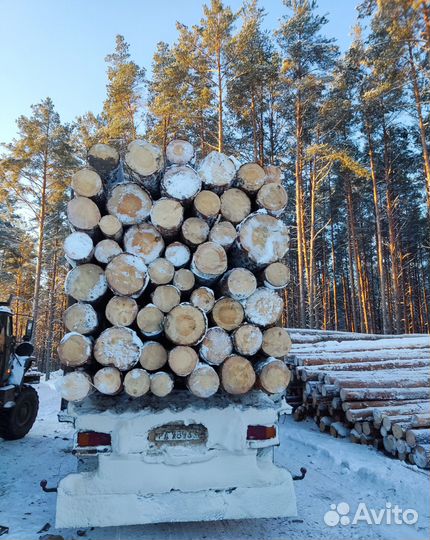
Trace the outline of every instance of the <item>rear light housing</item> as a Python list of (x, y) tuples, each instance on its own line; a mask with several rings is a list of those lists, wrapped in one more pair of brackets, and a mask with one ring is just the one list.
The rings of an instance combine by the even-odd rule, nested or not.
[(90, 431), (79, 431), (76, 436), (75, 443), (74, 453), (85, 454), (93, 454), (111, 452), (111, 434), (107, 433), (98, 432)]
[(275, 425), (270, 426), (258, 425), (248, 426), (247, 431), (247, 441), (266, 441), (277, 438), (277, 429)]

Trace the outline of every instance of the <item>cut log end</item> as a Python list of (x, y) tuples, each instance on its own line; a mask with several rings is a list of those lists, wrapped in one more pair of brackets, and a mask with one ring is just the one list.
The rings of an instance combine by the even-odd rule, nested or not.
[(108, 214), (102, 217), (99, 223), (100, 230), (105, 237), (113, 239), (117, 241), (122, 238), (122, 234), (123, 230), (122, 224), (116, 216)]
[(191, 347), (185, 346), (177, 346), (172, 349), (169, 353), (168, 358), (168, 363), (171, 370), (177, 375), (183, 377), (190, 375), (194, 370), (198, 363), (198, 356), (196, 352)]
[(207, 242), (198, 246), (192, 258), (191, 269), (196, 276), (203, 281), (212, 281), (222, 275), (227, 269), (227, 256), (223, 247), (213, 242)]
[(235, 349), (239, 355), (248, 356), (253, 356), (260, 350), (263, 340), (263, 335), (261, 331), (257, 326), (250, 324), (245, 324), (235, 330), (232, 337)]
[(155, 202), (151, 210), (150, 216), (151, 222), (162, 234), (165, 237), (174, 236), (180, 228), (183, 221), (184, 211), (182, 204), (177, 200), (166, 198), (162, 198)]
[(191, 253), (189, 248), (185, 245), (180, 242), (174, 242), (167, 246), (165, 253), (165, 258), (176, 268), (180, 268), (186, 265), (189, 261), (191, 257)]
[(201, 358), (208, 363), (214, 365), (220, 365), (232, 353), (233, 347), (231, 337), (225, 330), (220, 327), (213, 327), (208, 329), (200, 347), (199, 353)]
[(221, 368), (221, 382), (225, 391), (233, 395), (242, 395), (250, 391), (255, 384), (256, 376), (252, 365), (247, 359), (237, 355), (233, 355), (226, 359)]
[(287, 330), (282, 327), (273, 327), (264, 331), (262, 345), (262, 349), (264, 353), (271, 357), (282, 358), (286, 356), (290, 352), (292, 344), (290, 337)]
[(165, 196), (187, 203), (193, 199), (201, 189), (201, 180), (199, 176), (193, 168), (187, 165), (173, 165), (166, 170), (161, 182), (162, 192)]
[(182, 268), (177, 270), (174, 275), (173, 282), (174, 286), (180, 291), (185, 293), (190, 291), (194, 288), (195, 282), (195, 276), (190, 270)]
[(187, 385), (191, 393), (196, 396), (202, 398), (209, 398), (217, 392), (220, 382), (217, 372), (210, 366), (200, 362), (196, 368), (187, 379)]
[(172, 285), (163, 285), (157, 287), (152, 294), (151, 297), (153, 303), (158, 309), (164, 313), (168, 313), (176, 306), (180, 303), (181, 297), (180, 291), (176, 287)]
[(151, 282), (157, 285), (165, 285), (169, 284), (172, 280), (174, 276), (175, 272), (175, 268), (171, 262), (164, 258), (157, 258), (148, 265), (148, 271)]
[(64, 242), (64, 252), (68, 260), (77, 264), (88, 262), (90, 261), (93, 253), (93, 247), (94, 249), (93, 241), (89, 235), (83, 232), (74, 232), (67, 236)]
[(164, 160), (163, 153), (161, 148), (146, 141), (142, 140), (136, 140), (129, 143), (124, 159), (125, 166), (140, 177), (149, 177), (161, 171), (164, 166)]
[(136, 322), (142, 334), (148, 337), (156, 336), (162, 333), (164, 325), (164, 315), (162, 311), (153, 304), (147, 304), (138, 313)]
[(126, 374), (123, 384), (125, 393), (134, 398), (140, 397), (148, 393), (150, 389), (150, 377), (148, 373), (143, 369), (138, 368), (134, 368)]
[(225, 274), (221, 280), (220, 287), (223, 294), (237, 300), (244, 300), (254, 293), (257, 287), (257, 281), (254, 275), (248, 270), (244, 268), (234, 268)]
[(138, 363), (143, 345), (140, 339), (134, 331), (127, 327), (114, 326), (104, 330), (96, 340), (94, 348), (94, 357), (99, 363), (105, 366), (113, 366), (122, 371), (126, 371), (132, 368)]
[(78, 171), (72, 175), (71, 184), (72, 189), (76, 195), (90, 198), (100, 196), (103, 192), (103, 186), (102, 181), (98, 173), (91, 169), (85, 168)]
[(241, 190), (236, 188), (232, 188), (224, 192), (221, 197), (221, 206), (220, 208), (222, 216), (228, 221), (232, 223), (237, 224), (244, 220), (250, 213), (251, 209), (251, 201), (246, 193)]
[(214, 191), (222, 191), (228, 188), (231, 184), (236, 173), (236, 168), (232, 160), (220, 152), (212, 151), (200, 162), (198, 172), (205, 186)]
[(277, 394), (285, 391), (291, 379), (291, 373), (290, 371), (283, 361), (273, 358), (269, 358), (269, 359), (256, 367), (259, 377), (259, 384), (268, 394)]
[(269, 213), (275, 216), (280, 215), (286, 208), (288, 201), (288, 196), (286, 190), (281, 184), (269, 183), (262, 186), (258, 192), (256, 200), (259, 207), (265, 209)]
[(276, 292), (260, 286), (246, 301), (245, 308), (245, 315), (247, 320), (252, 323), (261, 326), (268, 326), (277, 322), (281, 316), (283, 311), (284, 303), (281, 297)]
[(61, 397), (67, 401), (72, 402), (78, 402), (83, 400), (92, 392), (93, 388), (91, 378), (88, 374), (82, 371), (74, 371), (65, 374), (62, 378), (60, 388)]
[(71, 270), (67, 275), (65, 283), (65, 292), (77, 301), (90, 302), (94, 302), (102, 297), (106, 293), (108, 285), (103, 269), (96, 265), (92, 264), (83, 264)]
[(141, 258), (135, 255), (127, 253), (122, 253), (113, 258), (108, 264), (105, 271), (108, 284), (112, 291), (119, 295), (137, 297), (141, 294), (148, 284), (149, 278), (146, 266)]
[(91, 167), (93, 167), (101, 176), (106, 178), (111, 173), (118, 167), (120, 158), (118, 151), (114, 148), (106, 144), (98, 143), (91, 147), (88, 153), (88, 161)]
[(69, 201), (67, 207), (67, 218), (74, 229), (85, 232), (90, 232), (94, 231), (100, 222), (101, 216), (99, 208), (91, 199), (81, 196), (77, 196)]
[(234, 299), (225, 297), (216, 301), (212, 311), (212, 316), (216, 325), (230, 332), (240, 326), (244, 318), (244, 311), (242, 305)]
[(63, 315), (63, 321), (66, 328), (69, 332), (76, 332), (85, 335), (93, 333), (97, 329), (98, 323), (98, 318), (97, 313), (93, 307), (89, 304), (78, 302), (66, 309)]
[(190, 303), (194, 306), (200, 309), (206, 313), (209, 313), (212, 309), (214, 305), (215, 301), (215, 297), (214, 293), (211, 288), (205, 287), (199, 287), (192, 292), (190, 299)]
[(223, 221), (218, 223), (213, 226), (209, 234), (209, 240), (216, 243), (220, 245), (225, 249), (229, 249), (234, 243), (237, 237), (237, 233), (236, 229), (233, 224), (227, 221)]
[(157, 371), (165, 365), (167, 361), (167, 352), (165, 348), (159, 343), (155, 341), (148, 341), (143, 344), (142, 350), (140, 356), (140, 363), (143, 368), (149, 371)]
[(120, 372), (117, 368), (113, 367), (106, 367), (97, 371), (94, 377), (93, 382), (96, 389), (101, 393), (107, 395), (115, 395), (121, 392), (122, 388), (122, 377)]
[(280, 262), (276, 262), (268, 265), (264, 270), (263, 275), (264, 285), (269, 288), (274, 288), (272, 289), (279, 290), (285, 288), (288, 284), (290, 280), (290, 271), (288, 267), (284, 264)]
[(133, 298), (122, 296), (113, 296), (106, 305), (105, 313), (107, 320), (114, 326), (130, 326), (135, 321), (138, 311), (138, 306), (136, 302)]
[(173, 378), (169, 373), (163, 372), (158, 372), (150, 375), (150, 389), (153, 394), (158, 397), (164, 397), (171, 393), (174, 387), (174, 382)]
[(219, 213), (221, 204), (220, 199), (216, 193), (206, 190), (204, 190), (199, 193), (196, 196), (193, 203), (195, 212), (197, 216), (212, 223), (214, 219), (215, 220)]
[(164, 328), (166, 337), (173, 343), (179, 345), (188, 345), (190, 346), (199, 344), (205, 336), (207, 328), (207, 321), (204, 312), (190, 304), (184, 303), (173, 308), (167, 315), (165, 319), (165, 324)]
[(107, 209), (109, 214), (113, 215), (124, 225), (132, 225), (141, 223), (149, 216), (152, 206), (152, 200), (148, 193), (138, 185), (131, 183), (116, 185), (107, 201)]
[(126, 252), (139, 256), (145, 264), (148, 264), (160, 257), (164, 249), (164, 239), (158, 230), (152, 225), (148, 223), (141, 223), (143, 224), (131, 226), (124, 235), (124, 247)]
[(94, 252), (94, 256), (97, 261), (102, 264), (106, 264), (110, 262), (114, 257), (122, 253), (122, 249), (116, 241), (112, 239), (104, 239), (97, 243)]
[(192, 247), (196, 247), (206, 241), (209, 233), (209, 226), (203, 219), (196, 217), (190, 217), (184, 221), (181, 230), (182, 237), (185, 243)]
[(166, 148), (166, 156), (168, 161), (172, 164), (180, 165), (184, 165), (188, 163), (193, 159), (194, 155), (194, 150), (193, 145), (189, 142), (184, 140), (178, 139), (170, 141)]
[(266, 178), (266, 174), (263, 168), (257, 163), (246, 163), (240, 167), (237, 173), (237, 185), (245, 191), (249, 193), (255, 193), (264, 185)]

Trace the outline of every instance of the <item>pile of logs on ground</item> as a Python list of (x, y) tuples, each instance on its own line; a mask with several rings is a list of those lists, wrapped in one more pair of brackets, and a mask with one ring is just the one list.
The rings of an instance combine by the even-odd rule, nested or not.
[(293, 380), (287, 398), (294, 407), (294, 418), (299, 421), (312, 416), (322, 432), (328, 432), (335, 437), (349, 437), (352, 442), (374, 446), (399, 459), (405, 460), (422, 468), (429, 468), (430, 451), (430, 338), (426, 335), (382, 336), (368, 336), (361, 334), (291, 330), (294, 354), (288, 359), (293, 372)]
[(288, 333), (279, 323), (284, 307), (283, 292), (289, 281), (289, 270), (283, 261), (289, 246), (288, 230), (281, 218), (287, 204), (287, 194), (281, 183), (280, 169), (272, 166), (265, 169), (255, 162), (239, 165), (222, 153), (212, 152), (199, 162), (195, 162), (193, 146), (188, 141), (176, 140), (169, 143), (165, 153), (158, 147), (143, 140), (135, 140), (121, 154), (112, 146), (97, 144), (89, 150), (87, 166), (73, 174), (71, 185), (73, 196), (68, 204), (68, 218), (72, 231), (64, 242), (65, 255), (72, 268), (65, 281), (65, 290), (72, 302), (64, 314), (65, 333), (57, 352), (65, 372), (61, 385), (63, 399), (79, 402), (95, 390), (106, 395), (124, 393), (138, 398), (149, 392), (160, 397), (166, 396), (175, 388), (184, 389), (199, 397), (208, 398), (219, 390), (234, 395), (241, 395), (256, 388), (273, 395), (285, 391), (292, 374), (284, 360), (292, 345)]

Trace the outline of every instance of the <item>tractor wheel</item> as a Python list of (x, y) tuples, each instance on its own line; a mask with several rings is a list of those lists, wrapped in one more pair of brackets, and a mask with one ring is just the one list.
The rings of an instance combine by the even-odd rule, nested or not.
[(36, 419), (39, 407), (39, 401), (37, 392), (32, 386), (23, 386), (16, 399), (14, 407), (6, 409), (0, 410), (0, 437), (9, 440), (15, 440), (23, 438), (31, 429)]

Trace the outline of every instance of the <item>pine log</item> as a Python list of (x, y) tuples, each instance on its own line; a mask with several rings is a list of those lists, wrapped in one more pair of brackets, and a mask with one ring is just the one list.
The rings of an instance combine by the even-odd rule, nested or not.
[(214, 365), (220, 365), (232, 353), (233, 349), (232, 340), (229, 334), (223, 329), (219, 327), (210, 327), (207, 331), (205, 336), (200, 346), (199, 354), (202, 359), (209, 364)]
[(115, 395), (120, 393), (123, 389), (122, 382), (122, 377), (120, 371), (115, 367), (104, 367), (96, 372), (93, 379), (93, 383), (96, 389), (101, 393), (107, 395)]
[(418, 446), (413, 449), (414, 463), (419, 467), (425, 469), (430, 469), (430, 444), (423, 444)]
[(392, 407), (411, 405), (414, 405), (422, 402), (418, 400), (392, 400), (382, 401), (376, 400), (378, 401), (358, 401), (348, 402), (346, 401), (342, 402), (342, 410), (346, 412), (350, 410), (365, 409), (369, 410), (374, 409), (379, 409), (383, 408), (386, 409)]
[(221, 367), (220, 374), (221, 382), (222, 386), (227, 393), (234, 395), (242, 395), (251, 390), (255, 383), (256, 377), (253, 366), (250, 361), (243, 357), (238, 355), (232, 355), (224, 361)]
[(130, 396), (135, 398), (140, 397), (148, 393), (150, 389), (150, 377), (148, 373), (143, 369), (138, 368), (134, 368), (126, 374), (123, 382), (124, 388), (125, 393)]
[[(298, 347), (295, 356), (295, 364), (299, 366), (310, 366), (336, 364), (347, 363), (370, 362), (381, 361), (381, 350), (369, 351), (339, 352), (334, 353), (332, 352), (327, 353), (321, 352), (317, 354), (314, 352), (311, 353), (307, 352), (302, 353)], [(411, 360), (410, 351), (406, 349), (402, 350), (384, 350), (384, 361), (389, 360)], [(419, 359), (428, 358), (430, 354), (430, 350), (423, 349), (419, 350), (414, 350), (413, 354), (414, 358)]]
[(160, 371), (162, 372), (157, 372), (150, 375), (150, 389), (153, 394), (158, 397), (164, 397), (171, 393), (174, 387), (174, 381), (172, 375), (168, 373)]
[(203, 311), (187, 303), (183, 303), (173, 308), (167, 315), (164, 324), (164, 331), (167, 338), (176, 345), (187, 345), (191, 346), (198, 345), (203, 339), (206, 333), (207, 327), (207, 321), (206, 316)]
[(430, 378), (428, 372), (420, 368), (410, 373), (406, 379), (402, 370), (389, 370), (383, 372), (383, 376), (377, 378), (372, 374), (367, 372), (363, 373), (359, 372), (327, 372), (324, 378), (324, 382), (331, 384), (336, 384), (343, 388), (361, 388), (365, 387), (384, 388), (407, 388), (424, 387), (430, 385)]
[(237, 301), (228, 297), (222, 297), (216, 301), (212, 310), (212, 317), (216, 325), (228, 331), (231, 331), (237, 328), (242, 324), (244, 317), (244, 311), (242, 305)]
[(237, 224), (243, 221), (251, 212), (251, 200), (245, 192), (236, 188), (230, 188), (221, 195), (221, 209), (220, 207), (221, 214), (226, 220), (232, 223)]
[(77, 302), (68, 307), (63, 314), (63, 321), (66, 328), (69, 332), (76, 332), (85, 335), (93, 333), (98, 328), (98, 318), (96, 310), (89, 304), (81, 302)]
[(212, 151), (206, 156), (201, 161), (198, 168), (198, 172), (206, 188), (217, 193), (220, 193), (231, 186), (236, 173), (236, 168), (232, 160), (220, 152)]
[(254, 293), (257, 287), (257, 281), (254, 275), (248, 270), (244, 268), (233, 268), (233, 269), (225, 273), (220, 282), (220, 289), (223, 295), (228, 296), (239, 301), (244, 300)]
[(108, 328), (102, 332), (95, 342), (94, 351), (94, 356), (97, 361), (104, 366), (114, 366), (123, 372), (132, 368), (138, 363), (143, 346), (143, 343), (134, 331), (127, 327), (116, 326)]
[(164, 313), (168, 313), (176, 306), (180, 303), (181, 297), (180, 290), (179, 292), (178, 288), (172, 285), (163, 285), (156, 287), (151, 296), (152, 302), (156, 307)]
[(398, 414), (407, 414), (428, 413), (430, 405), (426, 402), (420, 402), (418, 403), (413, 403), (405, 405), (400, 405), (388, 407), (379, 407), (374, 409), (373, 415), (375, 422), (380, 423), (382, 422), (382, 416), (392, 416)]
[(430, 444), (430, 428), (424, 428), (422, 429), (410, 429), (406, 431), (406, 441), (412, 449), (418, 445), (426, 444)]
[(221, 202), (219, 196), (211, 191), (203, 190), (197, 194), (193, 202), (193, 206), (195, 215), (200, 218), (206, 221), (207, 223), (212, 224), (218, 216), (220, 210)]
[(165, 257), (175, 268), (179, 268), (183, 267), (188, 264), (191, 257), (191, 253), (189, 247), (180, 242), (173, 242), (166, 247), (165, 253)]
[[(339, 388), (335, 385), (321, 384), (321, 393), (323, 397), (334, 397), (339, 395)], [(319, 382), (318, 385), (320, 384)]]
[(77, 367), (82, 366), (90, 360), (92, 351), (92, 340), (88, 337), (76, 332), (68, 332), (61, 340), (57, 350), (58, 356), (62, 365), (68, 367)]
[(108, 321), (114, 326), (128, 326), (132, 325), (136, 318), (139, 310), (136, 300), (130, 297), (122, 296), (113, 296), (108, 302), (105, 309), (105, 314)]
[(94, 257), (98, 262), (102, 264), (106, 264), (110, 262), (115, 256), (123, 252), (121, 247), (115, 240), (111, 239), (104, 239), (96, 244), (94, 251)]
[(124, 249), (129, 253), (139, 256), (145, 264), (148, 264), (160, 257), (164, 249), (164, 241), (162, 236), (158, 230), (154, 226), (149, 223), (143, 223), (129, 228), (124, 235)]
[(192, 293), (190, 299), (190, 303), (194, 306), (200, 309), (206, 313), (208, 313), (212, 310), (215, 303), (215, 297), (214, 293), (210, 288), (206, 287), (197, 287)]
[(98, 225), (101, 218), (100, 210), (96, 204), (90, 199), (85, 197), (77, 196), (69, 201), (67, 205), (67, 216), (70, 224), (74, 230), (84, 232), (93, 233)]
[(274, 327), (267, 329), (263, 332), (263, 336), (262, 349), (265, 354), (272, 357), (281, 358), (285, 356), (290, 352), (292, 345), (291, 339), (288, 332), (285, 328), (281, 327)]
[(94, 249), (93, 240), (89, 235), (83, 232), (73, 232), (64, 239), (64, 252), (67, 259), (72, 266), (89, 262), (92, 257)]
[(120, 160), (119, 154), (115, 148), (106, 144), (102, 144), (98, 143), (90, 148), (87, 158), (90, 166), (94, 168), (101, 177), (106, 181), (110, 181), (118, 168)]
[(236, 185), (243, 190), (248, 193), (252, 194), (257, 192), (264, 184), (266, 179), (266, 175), (264, 169), (257, 163), (247, 163), (242, 165), (237, 172), (236, 181)]
[(234, 243), (237, 237), (237, 232), (233, 224), (227, 221), (223, 221), (215, 224), (212, 228), (209, 234), (209, 240), (218, 244), (222, 246), (226, 250), (230, 248)]
[(124, 225), (133, 225), (141, 223), (149, 216), (152, 206), (152, 201), (150, 195), (138, 185), (131, 183), (124, 183), (114, 187), (107, 201), (107, 209), (110, 214), (115, 216)]
[(123, 229), (122, 224), (116, 216), (108, 214), (102, 217), (99, 223), (100, 230), (105, 237), (118, 241), (122, 239)]
[(343, 363), (339, 364), (332, 364), (313, 366), (307, 366), (302, 370), (307, 373), (320, 372), (320, 373), (327, 372), (361, 372), (378, 371), (399, 370), (408, 369), (406, 370), (421, 368), (430, 366), (430, 359), (422, 359), (418, 360), (413, 359), (409, 360), (396, 360), (392, 361), (386, 360), (371, 362)]
[(101, 178), (97, 172), (88, 168), (84, 168), (77, 171), (72, 175), (71, 182), (71, 187), (75, 195), (91, 198), (93, 197), (98, 198), (103, 195), (103, 186)]
[(425, 399), (429, 397), (430, 392), (430, 388), (421, 388), (345, 388), (340, 390), (340, 396), (343, 401), (373, 400), (406, 399)]
[(253, 356), (260, 350), (263, 340), (263, 335), (261, 331), (257, 326), (250, 324), (244, 324), (235, 330), (232, 335), (233, 344), (236, 351), (239, 355), (248, 356)]
[(194, 288), (195, 282), (195, 276), (191, 271), (187, 269), (182, 268), (177, 270), (176, 269), (173, 280), (173, 285), (182, 293), (186, 293), (190, 291)]
[(206, 283), (211, 283), (221, 276), (227, 269), (227, 256), (223, 247), (213, 242), (206, 242), (199, 245), (193, 255), (191, 265), (191, 270), (200, 280)]
[(66, 294), (78, 301), (89, 302), (94, 302), (98, 300), (106, 293), (108, 286), (107, 280), (103, 269), (96, 265), (87, 263), (76, 267), (69, 271), (66, 278), (64, 287)]
[(430, 415), (425, 413), (409, 414), (401, 414), (389, 415), (384, 415), (381, 423), (388, 433), (391, 431), (394, 425), (400, 422), (413, 422), (415, 427), (427, 427), (427, 423), (430, 418)]
[(273, 165), (269, 165), (265, 167), (264, 168), (266, 176), (265, 183), (268, 184), (272, 183), (277, 184), (281, 184), (282, 180), (283, 173), (280, 167)]
[(291, 380), (291, 372), (283, 361), (278, 359), (269, 357), (268, 359), (256, 364), (256, 370), (258, 377), (259, 386), (269, 394), (277, 394), (285, 391)]
[(169, 352), (168, 357), (168, 363), (171, 370), (177, 375), (183, 377), (190, 375), (193, 372), (197, 365), (199, 360), (198, 356), (196, 352), (193, 348), (186, 346), (176, 346)]
[(128, 145), (124, 160), (124, 168), (126, 172), (133, 181), (139, 184), (152, 194), (153, 196), (157, 196), (159, 192), (159, 176), (164, 167), (164, 159), (163, 152), (161, 148), (146, 141), (142, 140), (135, 140)]
[(176, 235), (178, 232), (183, 222), (184, 212), (182, 204), (177, 200), (163, 197), (154, 202), (150, 214), (151, 223), (160, 231), (164, 238), (168, 238)]
[(151, 282), (157, 285), (164, 285), (168, 284), (173, 280), (175, 269), (171, 262), (164, 258), (157, 258), (148, 265), (148, 271)]
[(167, 361), (167, 350), (159, 343), (155, 341), (146, 341), (143, 345), (142, 350), (140, 356), (140, 363), (143, 368), (149, 371), (157, 371), (165, 365)]
[(192, 201), (201, 189), (201, 179), (195, 170), (188, 165), (172, 165), (166, 169), (165, 173), (161, 181), (161, 189), (163, 195), (180, 201), (186, 204)]
[(217, 372), (210, 366), (206, 364), (200, 363), (197, 366), (187, 379), (187, 386), (190, 392), (194, 395), (201, 398), (209, 398), (217, 392), (220, 383)]
[(275, 262), (270, 264), (264, 269), (263, 274), (263, 283), (265, 287), (277, 290), (283, 289), (289, 284), (290, 280), (290, 271), (288, 267), (284, 264), (280, 262)]
[(143, 335), (147, 337), (154, 337), (159, 335), (163, 332), (164, 324), (164, 315), (162, 311), (157, 307), (153, 304), (146, 304), (138, 313), (136, 321), (139, 328)]
[(63, 376), (60, 383), (60, 394), (63, 399), (70, 402), (83, 401), (93, 390), (91, 378), (86, 372), (76, 370), (65, 374)]
[(288, 202), (288, 196), (284, 187), (281, 184), (269, 183), (262, 186), (257, 194), (256, 201), (258, 206), (267, 211), (271, 215), (276, 217), (282, 214), (286, 207)]
[(194, 150), (193, 146), (190, 142), (183, 140), (179, 139), (175, 139), (168, 143), (166, 150), (166, 156), (169, 163), (177, 165), (184, 165), (188, 163), (193, 159), (194, 155)]
[(275, 291), (263, 287), (259, 287), (245, 302), (245, 316), (248, 322), (262, 326), (268, 326), (276, 323), (281, 316), (284, 308), (284, 303), (282, 299)]
[(209, 226), (203, 219), (196, 217), (190, 217), (184, 221), (181, 230), (181, 235), (184, 242), (192, 248), (195, 248), (199, 245), (206, 241), (209, 233)]
[(136, 298), (140, 296), (147, 286), (149, 279), (147, 268), (142, 258), (136, 255), (128, 253), (122, 253), (113, 258), (108, 264), (105, 271), (107, 281), (111, 290), (116, 294), (120, 295), (129, 296)]

